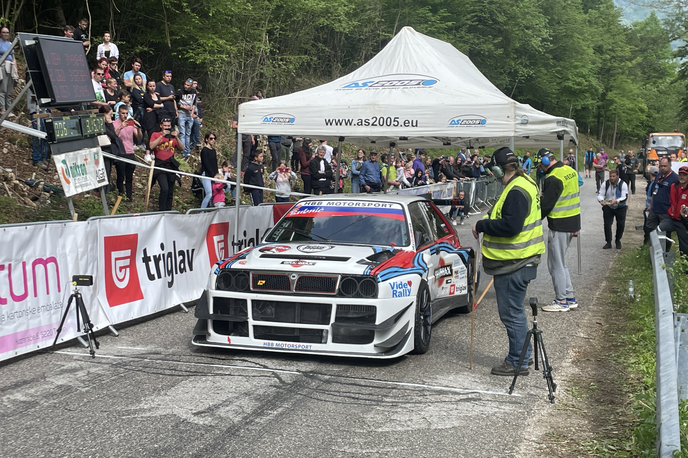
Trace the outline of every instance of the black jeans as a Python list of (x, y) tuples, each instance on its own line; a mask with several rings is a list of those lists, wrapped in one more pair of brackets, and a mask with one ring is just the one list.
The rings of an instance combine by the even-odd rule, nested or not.
[(668, 233), (669, 235), (673, 230), (677, 233), (679, 244), (679, 249), (684, 255), (688, 256), (688, 230), (682, 221), (671, 219), (673, 218), (667, 218), (662, 221), (659, 225), (659, 229)]
[(603, 170), (600, 171), (596, 170), (595, 172), (595, 176), (597, 192), (599, 193), (600, 188), (601, 184), (605, 181), (604, 178), (605, 175)]
[(276, 171), (282, 158), (282, 146), (280, 142), (270, 142), (268, 144), (272, 159), (271, 170)]
[(176, 179), (176, 174), (173, 172), (161, 172), (156, 176), (156, 180), (160, 187), (159, 202), (159, 211), (168, 211), (172, 209), (174, 186)]
[[(671, 217), (666, 213), (656, 213), (650, 210), (647, 218), (644, 224), (644, 243), (649, 243), (649, 236), (650, 232), (654, 231), (663, 221)], [(671, 239), (672, 233), (671, 232), (667, 232), (667, 236)]]
[[(367, 193), (380, 192), (381, 190), (381, 183), (371, 183), (373, 184), (368, 184), (366, 185), (370, 187), (370, 190), (366, 192), (369, 192)], [(366, 189), (363, 186), (362, 185), (362, 190)]]
[(625, 221), (628, 206), (619, 207), (613, 210), (610, 206), (606, 205), (602, 207), (603, 211), (603, 215), (605, 239), (607, 243), (611, 243), (612, 239), (612, 230), (611, 228), (614, 218), (616, 218), (616, 225), (617, 223), (615, 238), (615, 242), (620, 242), (625, 228)]
[[(136, 165), (131, 164), (120, 161), (116, 161), (115, 163), (117, 174), (117, 189), (120, 194), (125, 194), (128, 201), (132, 201), (132, 192), (133, 176)], [(126, 159), (131, 159), (128, 156), (131, 156), (132, 161), (136, 159), (134, 155), (127, 155)]]
[(628, 184), (632, 194), (636, 194), (636, 174), (630, 171), (627, 175), (628, 180)]
[(304, 184), (304, 191), (302, 191), (306, 194), (311, 194), (312, 190), (311, 183), (311, 176), (309, 175), (301, 174), (301, 177)]

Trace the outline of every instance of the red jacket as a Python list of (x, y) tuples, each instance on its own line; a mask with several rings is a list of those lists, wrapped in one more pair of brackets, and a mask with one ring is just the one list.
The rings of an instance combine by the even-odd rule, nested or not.
[(680, 183), (676, 183), (671, 185), (670, 194), (670, 206), (668, 212), (671, 218), (677, 220), (681, 220), (680, 212), (682, 205), (688, 206), (688, 185), (684, 188), (680, 188)]

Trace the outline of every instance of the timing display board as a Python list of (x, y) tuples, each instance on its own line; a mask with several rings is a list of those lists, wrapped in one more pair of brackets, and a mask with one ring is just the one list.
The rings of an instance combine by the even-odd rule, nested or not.
[(37, 40), (39, 52), (39, 58), (48, 91), (55, 104), (65, 104), (94, 101), (96, 99), (83, 46), (79, 41), (53, 37), (39, 36)]
[(50, 143), (58, 143), (78, 140), (99, 135), (105, 133), (105, 123), (102, 115), (92, 114), (81, 115), (65, 116), (58, 116), (46, 118), (45, 121), (46, 132)]

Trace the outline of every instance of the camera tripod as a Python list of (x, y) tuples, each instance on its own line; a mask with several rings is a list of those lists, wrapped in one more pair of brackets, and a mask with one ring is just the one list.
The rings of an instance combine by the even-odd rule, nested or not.
[(534, 367), (538, 371), (538, 357), (541, 357), (543, 369), (543, 377), (547, 382), (549, 393), (548, 397), (551, 403), (554, 403), (555, 398), (554, 393), (556, 390), (556, 384), (553, 379), (552, 372), (552, 368), (549, 363), (542, 337), (542, 331), (537, 328), (537, 309), (538, 303), (537, 298), (530, 298), (529, 305), (531, 306), (533, 317), (533, 327), (527, 332), (523, 348), (517, 365), (515, 374), (509, 389), (509, 394), (512, 394), (520, 371), (526, 355), (531, 336), (533, 337)]
[(56, 331), (55, 339), (53, 343), (53, 348), (57, 343), (57, 341), (67, 317), (71, 305), (74, 300), (75, 304), (75, 308), (77, 332), (80, 332), (82, 326), (88, 341), (89, 352), (92, 358), (95, 358), (95, 349), (99, 349), (99, 343), (96, 339), (92, 323), (91, 322), (76, 281), (74, 281), (74, 290), (69, 299), (59, 326)]

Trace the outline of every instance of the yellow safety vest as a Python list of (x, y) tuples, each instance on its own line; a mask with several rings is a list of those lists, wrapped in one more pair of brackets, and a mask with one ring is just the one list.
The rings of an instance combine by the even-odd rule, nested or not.
[(553, 176), (559, 179), (563, 185), (563, 190), (556, 203), (553, 209), (548, 216), (549, 218), (558, 219), (572, 217), (580, 214), (580, 192), (578, 182), (578, 173), (569, 166), (564, 166), (553, 169), (548, 176)]
[(491, 220), (501, 219), (502, 208), (506, 198), (512, 188), (518, 187), (524, 190), (530, 198), (531, 206), (529, 213), (520, 232), (512, 237), (496, 237), (485, 234), (483, 239), (482, 252), (486, 258), (499, 261), (525, 259), (545, 252), (545, 245), (543, 239), (539, 193), (535, 182), (528, 176), (517, 176), (508, 183), (494, 207), (490, 215)]

